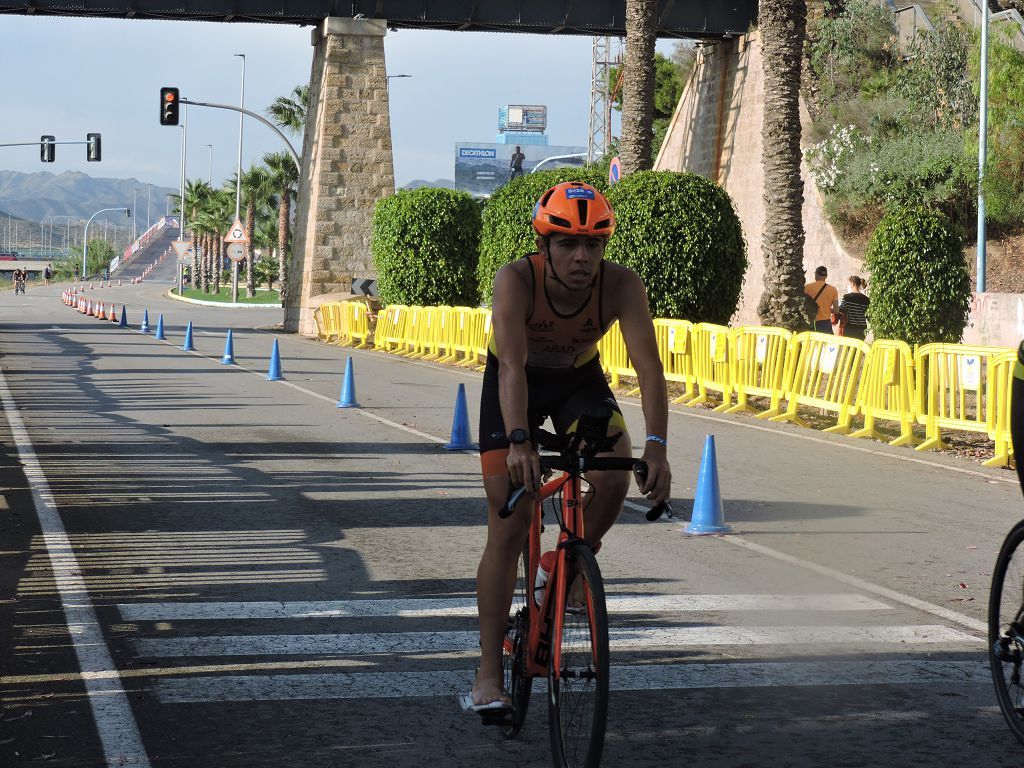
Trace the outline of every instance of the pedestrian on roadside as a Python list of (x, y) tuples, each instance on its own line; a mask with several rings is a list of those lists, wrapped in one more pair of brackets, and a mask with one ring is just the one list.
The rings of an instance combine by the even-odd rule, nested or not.
[(43, 271), (44, 285), (49, 286), (52, 274), (52, 269), (51, 264), (48, 263)]
[(863, 293), (867, 283), (864, 279), (856, 275), (848, 277), (847, 293), (843, 296), (839, 307), (841, 317), (845, 319), (843, 336), (864, 340), (867, 328), (866, 313), (870, 302), (869, 297)]
[(828, 272), (826, 266), (818, 266), (815, 271), (815, 280), (805, 286), (804, 292), (816, 304), (817, 310), (814, 322), (814, 330), (821, 333), (833, 334), (831, 315), (839, 316), (839, 299), (837, 289), (827, 283)]

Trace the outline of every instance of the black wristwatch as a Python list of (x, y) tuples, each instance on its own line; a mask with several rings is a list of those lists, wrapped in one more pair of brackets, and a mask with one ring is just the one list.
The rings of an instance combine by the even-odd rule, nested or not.
[(511, 431), (508, 435), (508, 440), (511, 444), (520, 445), (527, 442), (529, 440), (529, 436), (525, 429), (517, 428)]

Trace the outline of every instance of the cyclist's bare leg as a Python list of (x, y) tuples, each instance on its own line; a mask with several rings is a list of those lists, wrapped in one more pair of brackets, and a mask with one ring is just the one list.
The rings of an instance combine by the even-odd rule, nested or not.
[[(619, 471), (609, 472), (589, 472), (586, 478), (593, 490), (587, 494), (584, 523), (584, 538), (592, 547), (596, 547), (615, 522), (622, 510), (631, 479), (630, 473)], [(602, 455), (628, 458), (632, 456), (632, 447), (628, 433), (620, 427), (612, 425), (609, 429), (609, 434), (622, 433), (611, 452)]]
[(509, 613), (517, 572), (518, 561), (529, 532), (531, 506), (527, 497), (517, 506), (512, 516), (503, 520), (498, 515), (498, 511), (508, 498), (508, 475), (484, 477), (484, 483), (488, 507), (488, 532), (487, 543), (477, 571), (477, 591), (480, 633), (481, 659), (472, 693), (475, 704), (483, 704), (507, 698), (502, 689), (502, 646), (508, 624)]

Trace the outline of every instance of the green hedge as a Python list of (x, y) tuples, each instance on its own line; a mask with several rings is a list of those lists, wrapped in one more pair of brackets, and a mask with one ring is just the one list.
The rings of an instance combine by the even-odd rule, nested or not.
[(536, 236), (532, 227), (532, 217), (535, 204), (545, 191), (556, 184), (568, 181), (579, 181), (588, 183), (603, 191), (607, 186), (607, 172), (593, 168), (559, 168), (520, 176), (497, 190), (488, 202), (483, 211), (479, 262), (477, 268), (477, 279), (481, 301), (490, 304), (495, 273), (504, 265), (536, 250), (535, 241)]
[(747, 264), (746, 247), (740, 223), (728, 194), (719, 186), (697, 174), (647, 171), (627, 176), (609, 190), (608, 197), (616, 214), (617, 228), (606, 253), (608, 258), (635, 271), (647, 286), (653, 316), (725, 324), (735, 312)]
[(875, 337), (902, 340), (912, 345), (935, 342), (959, 343), (967, 323), (971, 294), (970, 276), (964, 258), (960, 236), (948, 217), (941, 212), (922, 207), (893, 210), (885, 216), (872, 236), (867, 251), (866, 265), (870, 274), (870, 302), (868, 320)]
[(377, 201), (373, 215), (371, 249), (378, 276), (378, 290), (383, 304), (476, 306), (477, 300), (475, 276), (481, 222), (478, 206), (468, 194), (440, 188), (421, 188), (401, 191)]

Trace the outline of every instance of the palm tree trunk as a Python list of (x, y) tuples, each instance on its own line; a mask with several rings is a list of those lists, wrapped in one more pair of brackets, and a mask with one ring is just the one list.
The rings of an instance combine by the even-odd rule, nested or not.
[(199, 277), (203, 293), (209, 293), (209, 272), (208, 265), (210, 258), (211, 245), (212, 245), (211, 235), (208, 232), (204, 239), (204, 246), (202, 254)]
[(287, 262), (286, 258), (290, 211), (290, 193), (286, 187), (281, 193), (279, 209), (278, 236), (278, 288), (282, 305), (284, 302), (288, 286), (287, 277)]
[(622, 133), (620, 153), (623, 174), (652, 169), (653, 113), (655, 78), (654, 55), (656, 38), (657, 0), (627, 0), (625, 21), (626, 33), (626, 51), (623, 80)]
[(762, 131), (764, 224), (762, 248), (765, 265), (765, 291), (758, 308), (763, 323), (795, 330), (806, 330), (807, 322), (803, 312), (804, 259), (804, 233), (802, 219), (803, 187), (801, 164), (799, 102), (803, 44), (806, 24), (806, 0), (761, 0), (759, 14), (764, 74), (764, 107)]
[(223, 239), (224, 235), (221, 233), (217, 233), (214, 251), (214, 262), (211, 266), (212, 268), (213, 294), (219, 294), (221, 276), (223, 261), (223, 247), (224, 249)]
[(194, 235), (193, 240), (193, 247), (192, 262), (190, 276), (191, 282), (189, 287), (194, 290), (198, 288), (199, 275), (200, 271), (201, 257), (205, 240), (205, 235), (201, 232), (197, 231)]
[(249, 241), (245, 246), (246, 291), (249, 298), (255, 297), (255, 285), (253, 272), (255, 229), (255, 202), (250, 192), (246, 210), (246, 235)]

